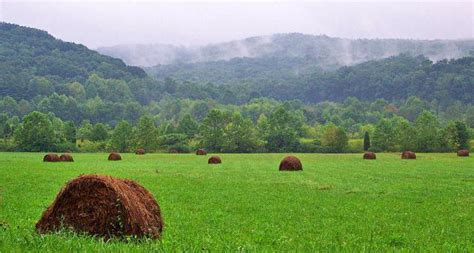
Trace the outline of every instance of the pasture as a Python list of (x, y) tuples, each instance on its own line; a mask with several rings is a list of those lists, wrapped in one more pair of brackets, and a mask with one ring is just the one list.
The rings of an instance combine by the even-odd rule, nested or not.
[[(48, 251), (57, 252), (80, 251), (242, 251), (394, 251), (474, 251), (474, 157), (460, 158), (453, 154), (417, 154), (417, 160), (402, 160), (398, 153), (379, 153), (376, 160), (362, 160), (362, 154), (296, 154), (303, 164), (303, 172), (280, 172), (277, 165), (286, 154), (219, 154), (223, 164), (207, 165), (208, 156), (197, 156), (193, 154), (148, 154), (141, 156), (122, 153), (123, 161), (107, 161), (108, 154), (73, 154), (75, 163), (44, 163), (42, 153), (0, 153), (0, 252), (21, 251)], [(104, 241), (100, 239), (65, 231), (45, 236), (38, 235), (34, 229), (35, 224), (64, 184), (78, 175), (91, 173), (110, 175), (134, 180), (149, 190), (157, 200), (162, 210), (165, 226), (161, 240)]]

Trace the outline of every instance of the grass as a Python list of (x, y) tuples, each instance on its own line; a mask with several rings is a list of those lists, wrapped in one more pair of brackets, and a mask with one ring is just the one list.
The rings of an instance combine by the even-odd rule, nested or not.
[[(283, 154), (221, 154), (223, 165), (207, 165), (207, 157), (188, 154), (149, 154), (142, 156), (123, 154), (123, 161), (109, 162), (106, 154), (74, 154), (75, 163), (43, 163), (40, 153), (0, 153), (0, 252), (23, 251), (44, 251), (59, 252), (82, 251), (260, 251), (349, 251), (435, 251), (474, 252), (474, 158), (459, 158), (454, 154), (417, 154), (418, 160), (401, 160), (398, 154), (378, 154), (375, 161), (361, 160), (361, 154), (296, 154), (303, 162), (304, 172), (279, 172), (277, 168)], [(161, 240), (125, 243), (118, 241), (105, 242), (97, 238), (65, 232), (43, 236), (34, 233), (34, 225), (65, 183), (76, 176), (87, 173), (105, 174), (135, 180), (152, 192), (162, 209), (165, 221), (165, 231)]]

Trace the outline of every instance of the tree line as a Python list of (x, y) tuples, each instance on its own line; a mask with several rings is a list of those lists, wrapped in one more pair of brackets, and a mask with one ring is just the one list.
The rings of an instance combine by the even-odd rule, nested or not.
[(200, 122), (191, 115), (186, 113), (175, 125), (169, 122), (157, 123), (153, 116), (141, 116), (135, 125), (125, 121), (120, 121), (114, 126), (101, 123), (92, 124), (88, 119), (76, 126), (73, 121), (64, 121), (50, 113), (46, 114), (36, 111), (31, 112), (20, 121), (18, 117), (9, 117), (6, 113), (0, 114), (0, 128), (3, 138), (0, 149), (4, 151), (72, 151), (88, 152), (107, 151), (132, 152), (138, 148), (143, 148), (149, 152), (191, 152), (198, 148), (204, 148), (212, 152), (248, 153), (249, 152), (358, 152), (369, 150), (378, 152), (410, 150), (424, 152), (446, 152), (470, 148), (470, 130), (464, 121), (451, 121), (445, 126), (441, 126), (437, 116), (431, 112), (425, 110), (412, 122), (402, 117), (382, 118), (375, 124), (367, 124), (360, 128), (358, 133), (349, 134), (345, 128), (333, 123), (308, 125), (300, 114), (296, 114), (284, 106), (279, 106), (267, 115), (261, 113), (255, 122), (249, 117), (244, 116), (239, 112), (212, 109)]

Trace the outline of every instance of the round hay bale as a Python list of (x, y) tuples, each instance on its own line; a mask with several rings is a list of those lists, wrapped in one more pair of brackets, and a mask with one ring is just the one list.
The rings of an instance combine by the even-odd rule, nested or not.
[(207, 155), (207, 154), (206, 150), (202, 149), (198, 149), (196, 152), (196, 155)]
[(208, 160), (208, 164), (218, 164), (222, 163), (221, 158), (218, 156), (211, 156)]
[(53, 153), (49, 153), (45, 155), (43, 159), (44, 162), (56, 162), (60, 161), (60, 157), (57, 154)]
[(110, 161), (115, 161), (122, 160), (122, 159), (120, 154), (115, 152), (113, 152), (109, 154), (108, 159)]
[(279, 169), (281, 171), (298, 171), (303, 169), (301, 161), (296, 157), (294, 156), (287, 156), (280, 162)]
[(410, 151), (404, 151), (401, 156), (402, 159), (416, 159), (416, 154), (414, 152)]
[(462, 157), (468, 157), (469, 155), (469, 150), (460, 150), (457, 152), (457, 156)]
[(54, 201), (45, 211), (40, 219), (36, 224), (36, 230), (40, 233), (46, 233), (56, 231), (65, 228), (81, 233), (87, 233), (91, 235), (105, 237), (105, 238), (130, 236), (158, 238), (161, 234), (164, 224), (159, 206), (151, 194), (144, 188), (135, 182), (130, 180), (114, 178), (109, 176), (91, 175), (83, 175), (70, 181), (61, 190)]
[(372, 152), (365, 152), (363, 156), (363, 159), (376, 159), (376, 154)]
[(144, 155), (145, 154), (145, 150), (142, 148), (140, 148), (136, 150), (135, 154), (138, 155)]
[(72, 155), (65, 153), (67, 154), (62, 154), (60, 157), (60, 161), (65, 162), (74, 162)]

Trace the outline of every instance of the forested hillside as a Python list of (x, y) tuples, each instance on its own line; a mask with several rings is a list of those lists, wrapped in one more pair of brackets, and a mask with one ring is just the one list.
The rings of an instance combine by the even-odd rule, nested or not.
[[(234, 100), (221, 102), (244, 103), (252, 98), (263, 96), (283, 100), (297, 99), (309, 103), (316, 103), (326, 101), (342, 101), (349, 97), (372, 101), (379, 99), (384, 99), (395, 102), (404, 100), (411, 96), (417, 96), (431, 102), (434, 101), (442, 105), (447, 105), (459, 101), (465, 103), (474, 103), (474, 58), (468, 57), (449, 61), (443, 60), (435, 63), (421, 56), (415, 57), (407, 55), (400, 55), (381, 60), (365, 62), (354, 66), (343, 67), (335, 71), (322, 71), (315, 68), (307, 67), (304, 74), (295, 73), (294, 67), (305, 65), (304, 60), (298, 61), (289, 61), (282, 58), (274, 59), (263, 58), (259, 59), (235, 59), (227, 61), (166, 66), (156, 71), (150, 71), (160, 78), (167, 77), (179, 80), (183, 79), (205, 84), (206, 90), (209, 94), (201, 97), (211, 97), (220, 90), (226, 91), (230, 90), (235, 93)], [(197, 88), (188, 87), (179, 92), (176, 96), (194, 96), (190, 92)], [(206, 83), (213, 83), (217, 89)]]
[[(278, 57), (246, 58), (223, 61), (170, 66), (159, 79), (150, 77), (140, 68), (127, 66), (120, 60), (104, 56), (81, 45), (60, 41), (40, 30), (2, 23), (0, 29), (0, 133), (4, 140), (0, 145), (0, 150), (48, 150), (65, 148), (92, 151), (113, 149), (130, 151), (134, 147), (146, 147), (150, 150), (166, 150), (171, 148), (185, 151), (200, 146), (216, 151), (231, 152), (288, 152), (293, 151), (310, 152), (357, 151), (361, 146), (357, 144), (348, 149), (348, 138), (360, 138), (367, 132), (374, 135), (378, 150), (396, 150), (412, 146), (414, 150), (435, 151), (449, 150), (455, 147), (447, 133), (454, 133), (458, 127), (474, 127), (474, 58), (468, 57), (447, 61), (433, 62), (422, 56), (399, 55), (380, 60), (366, 62), (329, 71), (314, 63), (311, 59)], [(81, 140), (80, 148), (75, 146), (76, 137)]]
[(68, 84), (75, 81), (84, 83), (91, 74), (96, 74), (106, 78), (126, 80), (147, 76), (141, 68), (126, 66), (121, 60), (102, 55), (81, 45), (61, 41), (54, 38), (46, 32), (39, 30), (6, 23), (0, 23), (0, 95), (8, 95), (17, 99), (31, 99), (38, 95), (48, 95), (53, 92), (68, 93)]
[(330, 37), (322, 35), (318, 36), (295, 33), (289, 34), (278, 34), (267, 36), (261, 36), (221, 43), (211, 44), (204, 46), (195, 46), (189, 47), (157, 44), (153, 45), (122, 45), (98, 48), (101, 53), (122, 59), (128, 64), (136, 66), (143, 66), (148, 67), (156, 65), (167, 65), (172, 64), (205, 62), (225, 60), (236, 58), (273, 58), (277, 57), (290, 58), (306, 58), (326, 69), (347, 65), (352, 65), (371, 60), (376, 60), (404, 53), (414, 56), (424, 55), (433, 61), (471, 56), (474, 50), (474, 40), (419, 40), (397, 39), (347, 39)]

